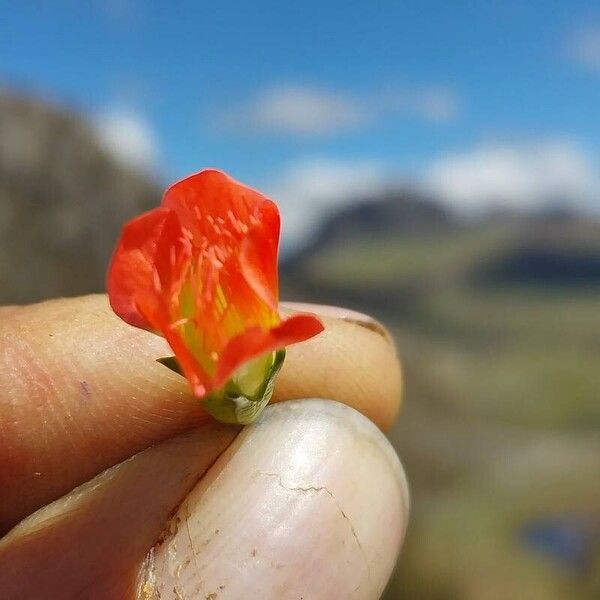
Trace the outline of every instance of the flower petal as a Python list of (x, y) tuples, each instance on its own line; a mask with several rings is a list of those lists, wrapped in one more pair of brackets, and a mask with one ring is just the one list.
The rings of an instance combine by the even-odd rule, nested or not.
[(222, 262), (232, 256), (239, 259), (241, 272), (255, 293), (275, 311), (277, 304), (277, 263), (280, 228), (279, 212), (276, 205), (261, 193), (238, 182), (221, 171), (213, 170), (204, 170), (173, 185), (164, 196), (163, 205), (177, 212), (183, 225), (191, 231), (198, 240), (206, 240), (208, 244), (219, 247)]
[(154, 328), (140, 312), (137, 306), (135, 296), (141, 290), (148, 290), (152, 288), (153, 282), (154, 259), (156, 254), (156, 249), (166, 219), (170, 211), (163, 208), (158, 208), (145, 213), (127, 223), (123, 229), (118, 245), (114, 253), (108, 270), (107, 287), (110, 304), (116, 314), (126, 322), (140, 328), (153, 330)]
[(239, 366), (255, 357), (265, 354), (308, 339), (323, 331), (324, 327), (320, 320), (312, 314), (297, 314), (290, 317), (275, 327), (269, 330), (264, 330), (258, 327), (250, 328), (230, 341), (224, 350), (220, 358), (217, 369), (217, 374), (213, 384), (215, 388), (221, 387)]
[(207, 169), (186, 178), (172, 185), (163, 196), (162, 206), (174, 210), (180, 218), (182, 225), (210, 241), (220, 241), (224, 235), (232, 235), (236, 240), (241, 240), (248, 230), (258, 219), (260, 207), (266, 202), (270, 202), (264, 195), (238, 182), (223, 172), (212, 169)]
[(180, 366), (194, 394), (198, 397), (202, 397), (213, 388), (210, 377), (203, 368), (187, 344), (180, 328), (173, 328), (168, 314), (155, 296), (147, 296), (140, 300), (140, 309), (149, 321), (151, 321), (162, 334), (173, 351)]
[(111, 305), (116, 314), (132, 325), (162, 334), (173, 350), (195, 394), (203, 395), (211, 380), (186, 344), (179, 327), (173, 327), (173, 322), (179, 315), (173, 314), (173, 296), (178, 293), (189, 262), (191, 250), (189, 241), (183, 236), (178, 216), (174, 211), (162, 207), (144, 214), (128, 223), (125, 227), (109, 268), (108, 281), (108, 292)]
[(259, 224), (251, 229), (242, 243), (240, 255), (240, 266), (243, 274), (248, 283), (261, 299), (274, 310), (278, 308), (278, 273), (277, 269), (279, 244), (280, 220), (279, 212), (276, 205), (267, 199), (260, 208)]

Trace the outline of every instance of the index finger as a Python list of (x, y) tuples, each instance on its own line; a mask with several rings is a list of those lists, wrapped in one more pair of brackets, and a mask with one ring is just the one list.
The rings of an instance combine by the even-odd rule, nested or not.
[[(105, 469), (154, 444), (200, 424), (207, 419), (197, 399), (190, 394), (185, 381), (156, 362), (156, 358), (169, 354), (169, 349), (162, 338), (124, 324), (110, 311), (105, 296), (88, 296), (8, 309), (0, 316), (0, 487), (0, 532), (7, 529), (41, 506), (57, 498)], [(326, 331), (314, 340), (289, 349), (289, 357), (278, 381), (275, 400), (303, 397), (326, 397), (352, 405), (383, 427), (390, 425), (398, 406), (400, 377), (393, 345), (382, 335), (348, 320), (324, 317)]]

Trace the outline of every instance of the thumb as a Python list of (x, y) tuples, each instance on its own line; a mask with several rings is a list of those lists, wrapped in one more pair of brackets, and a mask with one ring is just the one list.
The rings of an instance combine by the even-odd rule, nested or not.
[[(59, 600), (71, 597), (160, 599), (177, 598), (224, 600), (244, 597), (270, 599), (300, 598), (323, 599), (336, 598), (379, 599), (394, 565), (404, 533), (408, 509), (407, 485), (400, 463), (383, 434), (359, 412), (334, 402), (316, 400), (285, 403), (268, 407), (262, 420), (242, 431), (210, 469), (210, 462), (230, 441), (236, 430), (216, 423), (144, 451), (25, 520), (0, 542), (0, 596), (18, 599), (39, 597), (40, 591)], [(193, 472), (205, 474), (170, 519), (160, 542), (143, 558), (182, 496), (188, 491)]]

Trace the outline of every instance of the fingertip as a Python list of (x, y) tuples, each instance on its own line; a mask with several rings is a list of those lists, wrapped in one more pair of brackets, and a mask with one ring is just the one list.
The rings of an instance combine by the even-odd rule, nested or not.
[(374, 422), (383, 430), (390, 429), (397, 416), (401, 405), (403, 382), (401, 365), (394, 341), (385, 327), (370, 317), (350, 310), (327, 306), (287, 303), (285, 309), (316, 313), (326, 327), (321, 334), (301, 344), (289, 347), (286, 360), (275, 389), (274, 401), (311, 397), (322, 397), (338, 401), (353, 407)]
[(328, 600), (333, 597), (363, 599), (379, 598), (393, 569), (404, 535), (408, 514), (408, 488), (400, 462), (383, 434), (361, 414), (339, 403), (321, 400), (303, 400), (269, 407), (260, 421), (242, 432), (182, 504), (167, 528), (167, 535), (149, 556), (141, 573), (140, 598), (198, 597), (225, 600), (246, 597), (274, 600), (284, 597)]

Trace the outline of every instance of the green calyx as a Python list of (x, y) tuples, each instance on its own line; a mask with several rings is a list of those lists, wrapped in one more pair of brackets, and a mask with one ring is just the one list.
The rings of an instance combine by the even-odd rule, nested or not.
[[(276, 377), (282, 367), (286, 354), (285, 350), (281, 350), (253, 359), (239, 368), (222, 388), (214, 390), (202, 398), (203, 407), (216, 419), (222, 422), (245, 425), (254, 422), (260, 415), (272, 397)], [(183, 374), (175, 356), (158, 359), (159, 362), (179, 374)]]

